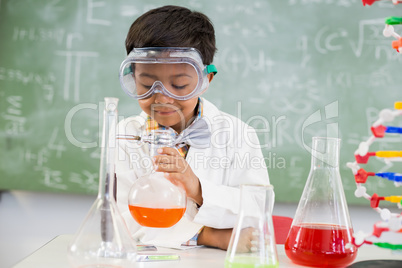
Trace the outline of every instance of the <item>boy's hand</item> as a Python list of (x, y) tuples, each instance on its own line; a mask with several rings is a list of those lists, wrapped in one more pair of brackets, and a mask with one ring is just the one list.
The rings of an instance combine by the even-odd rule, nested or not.
[(199, 235), (198, 238), (197, 244), (199, 245), (203, 245), (205, 246), (218, 248), (223, 250), (227, 250), (228, 248), (232, 232), (232, 229), (217, 229), (205, 226)]
[[(198, 245), (202, 245), (219, 248), (227, 251), (229, 244), (233, 229), (217, 229), (205, 226), (201, 232), (198, 237)], [(253, 251), (253, 241), (257, 240), (254, 228), (250, 227), (241, 230), (238, 239), (237, 243), (236, 252), (241, 253), (245, 253)]]
[(165, 172), (164, 176), (170, 181), (174, 184), (181, 187), (186, 191), (186, 195), (190, 198), (194, 200), (200, 207), (203, 203), (201, 186), (198, 177), (194, 173), (186, 161), (175, 148), (163, 147), (165, 148), (159, 148), (158, 151), (159, 155), (154, 156), (153, 162), (154, 160), (155, 170), (158, 172)]

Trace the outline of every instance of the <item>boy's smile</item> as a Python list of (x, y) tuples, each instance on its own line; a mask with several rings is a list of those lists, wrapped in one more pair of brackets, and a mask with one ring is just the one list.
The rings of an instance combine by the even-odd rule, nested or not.
[(172, 109), (168, 107), (166, 107), (166, 109), (163, 107), (157, 108), (159, 107), (155, 107), (155, 109), (153, 109), (154, 113), (159, 114), (161, 116), (168, 116), (173, 114), (177, 112), (177, 109), (173, 109), (173, 106)]
[(186, 127), (195, 114), (195, 110), (198, 102), (198, 98), (194, 98), (189, 100), (181, 101), (175, 100), (160, 93), (157, 93), (147, 99), (138, 100), (141, 109), (149, 115), (161, 125), (171, 127), (179, 133)]

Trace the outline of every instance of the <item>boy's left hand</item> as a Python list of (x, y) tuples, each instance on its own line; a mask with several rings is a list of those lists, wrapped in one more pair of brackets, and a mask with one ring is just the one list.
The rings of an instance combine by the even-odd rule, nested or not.
[(186, 192), (187, 196), (192, 199), (200, 206), (201, 206), (203, 202), (202, 195), (201, 186), (198, 177), (196, 176), (187, 162), (175, 148), (164, 147), (158, 149), (158, 155), (154, 156), (153, 160), (154, 162), (156, 172), (165, 172), (164, 176), (170, 181), (174, 184), (178, 186), (183, 188)]

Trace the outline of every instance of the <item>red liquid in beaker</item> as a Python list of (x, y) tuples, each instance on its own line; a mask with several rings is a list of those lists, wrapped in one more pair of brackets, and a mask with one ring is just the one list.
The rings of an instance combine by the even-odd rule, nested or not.
[(181, 219), (184, 214), (186, 209), (185, 207), (163, 208), (153, 208), (129, 205), (129, 209), (131, 214), (136, 221), (142, 226), (160, 228), (165, 228), (170, 227), (174, 225)]
[(307, 266), (322, 267), (336, 267), (345, 266), (353, 262), (357, 255), (357, 248), (354, 246), (346, 249), (346, 245), (351, 242), (352, 230), (341, 226), (326, 224), (305, 224), (307, 225), (293, 226), (290, 231), (287, 239), (285, 243), (285, 250), (286, 254), (294, 263)]

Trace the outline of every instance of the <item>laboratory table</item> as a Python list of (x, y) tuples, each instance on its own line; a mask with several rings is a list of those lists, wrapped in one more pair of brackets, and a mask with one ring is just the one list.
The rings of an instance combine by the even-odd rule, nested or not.
[[(180, 256), (180, 260), (170, 261), (142, 262), (137, 262), (137, 268), (156, 268), (161, 267), (168, 268), (172, 267), (177, 268), (185, 267), (198, 268), (223, 268), (226, 251), (205, 247), (199, 247), (186, 250), (178, 250), (158, 247), (158, 253), (174, 253)], [(70, 268), (67, 258), (67, 246), (74, 235), (60, 235), (55, 238), (15, 265), (13, 268)], [(383, 249), (373, 246), (365, 245), (359, 248), (358, 254), (354, 263), (362, 261), (373, 260), (400, 260), (402, 263), (402, 254), (385, 249)], [(283, 245), (277, 245), (279, 264), (280, 267), (304, 267), (292, 263), (285, 254)]]

